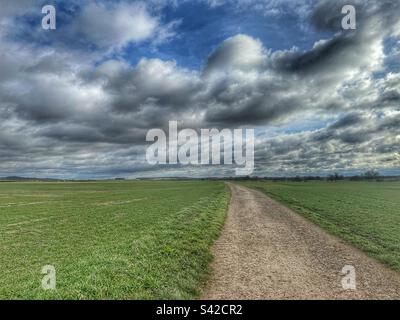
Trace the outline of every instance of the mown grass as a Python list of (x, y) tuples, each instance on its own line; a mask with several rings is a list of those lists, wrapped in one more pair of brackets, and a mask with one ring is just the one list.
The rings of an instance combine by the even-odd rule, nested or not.
[(257, 188), (301, 214), (330, 232), (346, 240), (370, 255), (387, 264), (396, 270), (400, 271), (400, 182), (345, 182), (336, 183), (320, 182), (295, 183), (267, 182), (248, 182), (244, 184), (253, 188)]
[[(219, 234), (225, 218), (229, 195), (229, 191), (222, 182), (194, 182), (150, 181), (126, 182), (65, 183), (0, 183), (0, 299), (190, 299), (196, 297), (207, 278), (208, 264), (211, 258), (209, 248)], [(53, 265), (57, 272), (57, 288), (54, 292), (41, 289), (41, 270), (44, 265)]]

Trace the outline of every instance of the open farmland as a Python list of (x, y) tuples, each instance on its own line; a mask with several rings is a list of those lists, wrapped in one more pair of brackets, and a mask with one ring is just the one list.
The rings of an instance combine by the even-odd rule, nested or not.
[(387, 264), (396, 270), (400, 271), (400, 182), (349, 182), (345, 181), (336, 183), (320, 182), (309, 182), (305, 183), (289, 182), (247, 182), (243, 185), (261, 190), (268, 195), (286, 205), (318, 225), (351, 243), (373, 257)]
[[(0, 183), (0, 299), (146, 299), (180, 299), (197, 297), (208, 275), (208, 264), (211, 258), (209, 247), (218, 236), (224, 221), (230, 193), (222, 182), (179, 181), (123, 181), (121, 182), (59, 183)], [(41, 288), (42, 275), (40, 270), (46, 265), (55, 266), (57, 274), (57, 291), (46, 291)]]

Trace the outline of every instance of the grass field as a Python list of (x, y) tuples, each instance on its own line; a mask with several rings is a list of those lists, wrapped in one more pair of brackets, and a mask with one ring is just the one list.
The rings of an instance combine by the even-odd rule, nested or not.
[[(211, 257), (209, 247), (218, 236), (225, 217), (229, 196), (228, 188), (221, 182), (190, 182), (152, 181), (128, 182), (65, 183), (0, 183), (0, 299), (180, 299), (196, 297), (207, 277), (207, 268)], [(41, 270), (44, 265), (52, 265), (56, 268), (57, 291), (46, 291), (41, 288)]]
[(339, 182), (335, 183), (321, 182), (293, 183), (269, 182), (248, 182), (244, 185), (262, 190), (268, 195), (286, 205), (332, 233), (346, 240), (367, 253), (395, 269), (400, 271), (400, 182)]

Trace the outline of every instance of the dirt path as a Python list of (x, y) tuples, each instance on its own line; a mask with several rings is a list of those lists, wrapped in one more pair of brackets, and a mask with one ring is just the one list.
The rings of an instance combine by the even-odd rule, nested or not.
[[(221, 236), (212, 249), (215, 257), (211, 266), (212, 276), (202, 295), (201, 299), (400, 299), (400, 274), (391, 270), (321, 229), (284, 206), (269, 198), (260, 192), (236, 185), (230, 184), (232, 195), (227, 221)], [(346, 265), (355, 266), (357, 290), (345, 291), (342, 287), (342, 268)]]

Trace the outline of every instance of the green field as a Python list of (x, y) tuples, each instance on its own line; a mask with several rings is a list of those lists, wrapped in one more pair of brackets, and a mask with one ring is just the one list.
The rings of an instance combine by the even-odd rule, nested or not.
[(332, 233), (346, 240), (367, 253), (395, 269), (400, 271), (400, 182), (351, 182), (345, 181), (336, 183), (322, 182), (293, 183), (271, 182), (251, 182), (243, 183), (247, 186), (260, 189), (273, 198), (281, 202)]
[[(126, 182), (58, 183), (0, 183), (0, 299), (188, 299), (196, 297), (207, 278), (208, 264), (211, 258), (210, 246), (217, 237), (222, 227), (229, 198), (229, 191), (222, 182), (192, 182), (152, 181)], [(57, 290), (53, 291), (44, 291), (41, 286), (43, 275), (40, 270), (46, 265), (53, 265), (56, 269)]]
[[(18, 183), (0, 183), (0, 299), (191, 299), (197, 297), (208, 276), (208, 265), (211, 259), (210, 247), (219, 234), (225, 218), (230, 193), (223, 182), (191, 181), (121, 181), (117, 182), (57, 183), (24, 182)], [(259, 189), (336, 235), (346, 240), (381, 261), (400, 271), (400, 182), (310, 182), (304, 183), (290, 182), (243, 182), (247, 186)], [(47, 291), (41, 287), (42, 274), (41, 270), (44, 265), (53, 265), (57, 273), (57, 290)]]

